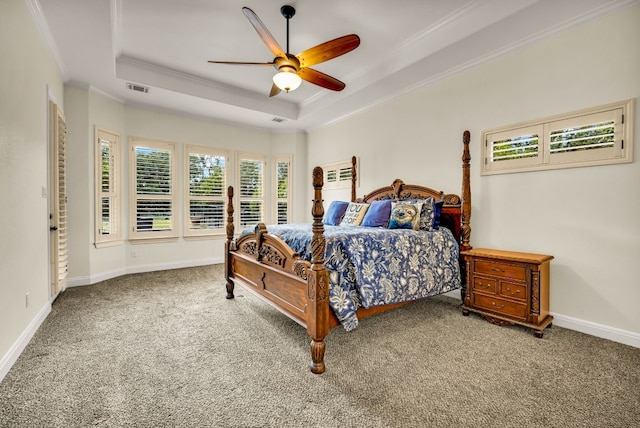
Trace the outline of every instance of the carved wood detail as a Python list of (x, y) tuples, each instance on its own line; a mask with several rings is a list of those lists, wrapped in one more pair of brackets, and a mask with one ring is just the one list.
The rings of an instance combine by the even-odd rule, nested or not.
[[(323, 168), (315, 167), (312, 176), (314, 190), (311, 213), (313, 217), (311, 246), (311, 261), (304, 260), (280, 239), (269, 234), (264, 224), (257, 225), (253, 233), (234, 239), (233, 210), (233, 188), (229, 185), (228, 196), (225, 254), (227, 285), (227, 298), (233, 298), (234, 281), (257, 293), (273, 306), (307, 327), (310, 338), (311, 368), (312, 373), (321, 373), (325, 371), (324, 357), (326, 346), (325, 339), (331, 327), (338, 326), (339, 322), (329, 307), (329, 293), (330, 289), (329, 274), (324, 264), (324, 253), (326, 248), (323, 219), (324, 211), (322, 195), (323, 179)], [(412, 199), (423, 199), (431, 196), (435, 199), (444, 201), (442, 220), (444, 225), (451, 228), (462, 249), (470, 248), (470, 226), (471, 204), (469, 177), (469, 132), (465, 130), (464, 139), (462, 195), (449, 194), (424, 186), (406, 184), (398, 178), (391, 185), (377, 189), (361, 198), (356, 199), (357, 159), (352, 157), (352, 176), (351, 201), (366, 202), (387, 199), (407, 200)], [(404, 303), (359, 310), (357, 317), (361, 318), (400, 306)], [(463, 288), (469, 276), (463, 265)], [(291, 312), (291, 307), (300, 308), (300, 312)]]

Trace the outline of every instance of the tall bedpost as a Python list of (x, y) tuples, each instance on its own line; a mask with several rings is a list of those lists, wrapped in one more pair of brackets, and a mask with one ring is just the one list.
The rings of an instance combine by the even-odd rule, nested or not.
[[(462, 167), (463, 177), (462, 182), (461, 211), (461, 230), (460, 251), (468, 250), (472, 248), (470, 242), (471, 229), (470, 225), (471, 209), (470, 168), (470, 162), (471, 158), (469, 149), (470, 137), (470, 133), (468, 130), (463, 133), (463, 144), (464, 146), (462, 158)], [(466, 290), (469, 285), (469, 277), (467, 267), (465, 260), (461, 256), (460, 260), (461, 278), (461, 298), (464, 305), (466, 297)]]
[(357, 172), (356, 167), (357, 161), (356, 156), (352, 156), (352, 161), (351, 159), (352, 164), (351, 171), (351, 202), (355, 202), (356, 200), (356, 196), (357, 176)]
[(325, 241), (323, 220), (324, 212), (322, 196), (323, 178), (323, 171), (321, 167), (315, 167), (313, 171), (313, 178), (314, 196), (312, 208), (313, 223), (312, 227), (313, 235), (311, 243), (311, 269), (308, 279), (308, 289), (309, 311), (307, 321), (307, 331), (311, 338), (311, 352), (312, 360), (310, 368), (312, 373), (319, 374), (325, 371), (324, 357), (325, 349), (325, 338), (328, 334), (329, 310), (329, 281), (328, 272), (324, 265)]
[(228, 201), (227, 208), (226, 240), (225, 245), (225, 274), (227, 294), (226, 299), (234, 299), (234, 284), (230, 277), (231, 270), (229, 252), (233, 243), (234, 234), (233, 213), (234, 215), (233, 201), (234, 191), (232, 186), (229, 186), (227, 190)]
[(461, 251), (471, 249), (470, 241), (471, 229), (470, 225), (471, 211), (471, 200), (470, 177), (470, 162), (471, 158), (469, 149), (470, 137), (470, 133), (468, 130), (463, 133), (463, 144), (464, 146), (462, 158), (462, 170), (463, 174), (462, 185), (462, 200), (461, 229)]

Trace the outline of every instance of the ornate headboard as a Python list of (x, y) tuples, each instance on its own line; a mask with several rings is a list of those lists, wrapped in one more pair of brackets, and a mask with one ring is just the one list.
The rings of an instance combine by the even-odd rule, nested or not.
[(435, 201), (444, 201), (440, 223), (452, 231), (457, 241), (461, 244), (461, 197), (455, 194), (445, 194), (441, 191), (437, 191), (431, 188), (423, 186), (411, 184), (406, 184), (400, 179), (396, 179), (391, 185), (379, 188), (365, 195), (364, 197), (356, 199), (356, 202), (363, 202), (370, 203), (377, 200), (396, 200), (400, 201), (404, 200), (425, 199), (429, 197), (433, 197)]

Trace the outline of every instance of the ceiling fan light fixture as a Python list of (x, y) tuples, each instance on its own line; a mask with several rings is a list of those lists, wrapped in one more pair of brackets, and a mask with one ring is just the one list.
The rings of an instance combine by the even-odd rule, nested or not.
[(296, 73), (295, 68), (287, 66), (281, 66), (278, 73), (273, 76), (273, 81), (276, 86), (282, 90), (288, 92), (292, 91), (296, 89), (301, 85), (302, 79)]

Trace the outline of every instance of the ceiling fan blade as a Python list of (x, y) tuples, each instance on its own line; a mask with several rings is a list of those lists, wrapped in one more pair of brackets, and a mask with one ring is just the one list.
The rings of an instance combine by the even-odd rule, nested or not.
[(272, 62), (246, 62), (226, 61), (217, 61), (209, 60), (208, 63), (226, 64), (231, 65), (257, 65), (272, 66), (275, 64)]
[(360, 43), (360, 37), (354, 34), (343, 36), (308, 49), (296, 55), (296, 56), (300, 62), (300, 67), (309, 67), (334, 58), (349, 52), (358, 47)]
[(340, 91), (345, 88), (346, 85), (342, 82), (328, 75), (313, 69), (306, 67), (307, 68), (302, 68), (298, 71), (298, 75), (304, 80), (306, 81), (325, 88), (336, 91)]
[(267, 46), (272, 53), (277, 57), (285, 57), (286, 59), (286, 54), (266, 27), (258, 17), (251, 9), (247, 7), (242, 8), (243, 13), (255, 29), (263, 41)]
[(278, 95), (281, 91), (281, 90), (277, 85), (273, 84), (270, 92), (269, 97), (272, 97)]

